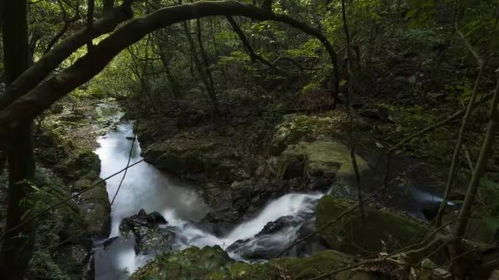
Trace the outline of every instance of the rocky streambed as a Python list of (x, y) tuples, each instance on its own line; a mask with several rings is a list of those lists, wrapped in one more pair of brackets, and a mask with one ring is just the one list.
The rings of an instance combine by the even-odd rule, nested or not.
[[(124, 122), (118, 126), (116, 130), (108, 133), (98, 140), (100, 146), (96, 151), (102, 161), (101, 177), (106, 177), (126, 167), (129, 159), (131, 164), (141, 162), (129, 169), (125, 177), (117, 176), (107, 181), (108, 196), (113, 202), (111, 213), (112, 220), (110, 237), (97, 243), (94, 253), (96, 278), (101, 279), (127, 278), (130, 274), (150, 260), (157, 254), (190, 247), (219, 246), (227, 251), (232, 258), (240, 260), (259, 260), (273, 257), (301, 234), (306, 234), (314, 220), (313, 215), (316, 203), (323, 193), (289, 193), (271, 201), (251, 218), (240, 224), (225, 225), (225, 229), (215, 228), (219, 225), (202, 220), (210, 210), (193, 186), (175, 179), (146, 162), (142, 162), (140, 143), (134, 142), (133, 122)], [(302, 254), (310, 253), (311, 249), (301, 247)]]
[[(101, 177), (105, 177), (145, 158), (147, 162), (141, 162), (129, 169), (125, 177), (118, 175), (107, 182), (108, 195), (113, 204), (111, 210), (112, 224), (110, 238), (97, 241), (94, 251), (96, 279), (125, 279), (159, 255), (179, 256), (185, 253), (175, 253), (193, 246), (201, 248), (207, 246), (219, 248), (214, 254), (224, 259), (223, 266), (232, 265), (234, 261), (252, 262), (272, 259), (294, 241), (309, 234), (352, 205), (355, 192), (350, 186), (353, 177), (348, 145), (339, 138), (329, 134), (310, 138), (306, 129), (317, 131), (325, 126), (329, 131), (336, 120), (329, 117), (290, 116), (277, 125), (271, 140), (271, 151), (244, 155), (242, 151), (251, 149), (247, 141), (239, 142), (248, 127), (260, 127), (255, 123), (243, 124), (239, 130), (229, 125), (206, 134), (209, 128), (203, 127), (173, 128), (167, 139), (162, 141), (161, 135), (151, 136), (152, 128), (144, 131), (139, 122), (140, 144), (135, 136), (134, 123), (127, 120), (98, 140), (100, 146), (96, 151), (102, 162)], [(368, 217), (372, 238), (365, 238), (363, 229), (357, 227), (359, 216), (352, 215), (342, 221), (339, 227), (333, 227), (286, 252), (285, 256), (306, 257), (320, 251), (333, 249), (352, 254), (360, 253), (358, 243), (373, 251), (400, 247), (418, 239), (425, 229), (413, 218), (423, 218), (423, 210), (432, 208), (440, 202), (439, 197), (431, 192), (432, 179), (426, 176), (423, 167), (408, 160), (397, 159), (391, 177), (401, 177), (400, 183), (394, 186), (391, 197), (381, 205), (379, 201), (368, 208)], [(359, 140), (361, 146), (358, 159), (367, 193), (380, 187), (380, 152)], [(384, 209), (383, 205), (409, 214), (400, 214)], [(233, 137), (234, 143), (223, 142)], [(141, 146), (145, 141), (146, 148), (143, 152)], [(333, 253), (334, 258), (344, 253)], [(305, 132), (300, 125), (305, 122)], [(159, 262), (153, 261), (149, 268)], [(408, 173), (407, 166), (413, 167)]]

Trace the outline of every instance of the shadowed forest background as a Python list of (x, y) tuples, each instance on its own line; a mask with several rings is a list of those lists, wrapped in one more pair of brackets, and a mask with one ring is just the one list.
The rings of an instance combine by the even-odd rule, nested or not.
[(0, 279), (421, 279), (499, 279), (499, 43), (499, 0), (263, 0), (259, 1), (77, 0), (1, 0), (0, 133)]

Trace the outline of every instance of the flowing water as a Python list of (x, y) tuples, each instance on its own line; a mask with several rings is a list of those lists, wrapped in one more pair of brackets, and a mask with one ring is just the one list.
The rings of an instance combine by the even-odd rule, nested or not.
[[(200, 247), (217, 245), (225, 249), (236, 241), (251, 238), (263, 229), (268, 222), (274, 221), (283, 216), (292, 216), (297, 218), (293, 226), (287, 227), (271, 236), (262, 236), (243, 246), (248, 250), (254, 250), (264, 242), (266, 246), (275, 246), (283, 248), (296, 238), (297, 232), (300, 226), (307, 221), (308, 214), (312, 214), (316, 202), (322, 195), (321, 193), (305, 194), (293, 193), (287, 194), (269, 203), (256, 217), (237, 226), (225, 236), (217, 237), (195, 225), (207, 212), (208, 208), (191, 185), (174, 179), (144, 161), (129, 169), (118, 193), (116, 193), (124, 174), (113, 177), (107, 181), (107, 188), (110, 201), (116, 195), (111, 212), (111, 231), (110, 238), (120, 236), (119, 227), (122, 220), (137, 213), (141, 208), (149, 212), (156, 211), (162, 214), (168, 222), (169, 226), (175, 227), (178, 238), (174, 241), (175, 249), (182, 249), (189, 246), (196, 246)], [(101, 161), (101, 177), (104, 178), (126, 167), (129, 157), (131, 164), (142, 160), (140, 145), (134, 138), (133, 122), (125, 122), (118, 125), (116, 130), (110, 132), (97, 140), (100, 146), (96, 151)], [(97, 246), (94, 252), (96, 280), (126, 279), (128, 274), (133, 272), (153, 257), (152, 255), (136, 255), (133, 242), (126, 239), (118, 239), (109, 246)], [(234, 259), (243, 259), (236, 253), (230, 253)]]
[[(295, 240), (304, 224), (313, 222), (315, 205), (324, 193), (288, 193), (270, 202), (253, 218), (235, 226), (233, 230), (224, 236), (216, 236), (197, 226), (196, 222), (203, 218), (209, 209), (192, 185), (172, 178), (146, 162), (142, 162), (129, 169), (117, 193), (123, 174), (114, 177), (107, 181), (107, 188), (110, 201), (116, 194), (111, 213), (111, 233), (108, 240), (109, 244), (104, 246), (105, 240), (96, 242), (94, 251), (95, 275), (97, 280), (127, 279), (129, 275), (149, 261), (154, 255), (137, 255), (134, 249), (134, 241), (124, 238), (113, 238), (120, 236), (119, 225), (124, 218), (134, 215), (142, 208), (147, 212), (158, 211), (168, 222), (168, 226), (175, 229), (175, 237), (172, 247), (179, 250), (191, 246), (203, 247), (217, 245), (228, 251), (230, 256), (237, 260), (244, 260), (248, 253), (269, 250), (277, 253)], [(96, 151), (101, 161), (101, 177), (104, 178), (126, 167), (129, 160), (132, 164), (142, 160), (140, 145), (134, 137), (133, 122), (123, 122), (118, 124), (117, 128), (98, 139), (100, 146)], [(409, 194), (411, 201), (399, 199), (401, 210), (418, 212), (418, 205), (431, 201), (438, 201), (438, 197), (416, 189)], [(282, 217), (292, 219), (285, 226), (266, 234), (259, 234), (267, 223), (275, 221)], [(235, 249), (229, 245), (239, 242)]]

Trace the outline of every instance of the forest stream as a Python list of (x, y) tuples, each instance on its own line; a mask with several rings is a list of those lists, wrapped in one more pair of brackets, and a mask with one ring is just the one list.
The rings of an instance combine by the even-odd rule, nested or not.
[(289, 280), (294, 279), (499, 280), (499, 35), (499, 0), (477, 1), (397, 0), (371, 1), (241, 1), (237, 0), (147, 1), (5, 0), (0, 7), (0, 280), (145, 280), (160, 279)]
[[(128, 170), (123, 180), (123, 172), (107, 181), (107, 189), (110, 202), (116, 196), (111, 208), (111, 233), (108, 239), (95, 242), (94, 252), (95, 276), (97, 280), (112, 279), (128, 279), (129, 275), (152, 259), (166, 248), (170, 250), (181, 250), (191, 246), (201, 247), (217, 245), (229, 253), (230, 258), (241, 261), (255, 261), (273, 257), (302, 235), (304, 230), (313, 228), (315, 206), (320, 198), (329, 192), (295, 193), (287, 193), (271, 201), (256, 215), (246, 221), (234, 226), (222, 236), (217, 236), (198, 223), (206, 214), (209, 209), (193, 185), (168, 175), (147, 162), (142, 161)], [(100, 146), (95, 151), (101, 161), (101, 170), (100, 177), (104, 178), (132, 164), (142, 160), (140, 144), (134, 132), (134, 121), (120, 121), (115, 129), (96, 139)], [(169, 236), (169, 244), (163, 247), (139, 253), (135, 239), (122, 236), (120, 225), (124, 219), (138, 213), (142, 208), (146, 213), (157, 212), (168, 222), (160, 226)], [(421, 218), (422, 209), (431, 203), (436, 205), (441, 201), (440, 197), (417, 188), (412, 188), (407, 192), (395, 194), (392, 198), (390, 207), (407, 213), (414, 217)], [(290, 255), (303, 256), (325, 248), (320, 243), (311, 241), (298, 250), (292, 251)], [(111, 118), (120, 119), (122, 112)], [(121, 181), (121, 189), (117, 192)], [(250, 260), (244, 258), (251, 255)]]

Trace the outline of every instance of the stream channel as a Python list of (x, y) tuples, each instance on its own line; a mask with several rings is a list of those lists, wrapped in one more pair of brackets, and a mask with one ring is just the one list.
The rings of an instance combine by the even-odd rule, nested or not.
[[(148, 213), (156, 211), (166, 219), (168, 228), (175, 233), (170, 245), (172, 250), (181, 250), (190, 246), (204, 247), (217, 245), (226, 250), (233, 259), (245, 261), (245, 256), (259, 250), (278, 252), (295, 240), (306, 226), (313, 226), (315, 206), (324, 193), (288, 193), (270, 202), (251, 219), (244, 221), (222, 236), (216, 236), (197, 224), (209, 210), (194, 186), (168, 175), (146, 162), (142, 162), (129, 168), (111, 209), (111, 232), (108, 240), (95, 241), (94, 256), (95, 280), (117, 280), (128, 279), (129, 275), (152, 259), (157, 252), (137, 255), (135, 248), (135, 239), (121, 237), (119, 227), (123, 219), (138, 213), (142, 208)], [(104, 178), (126, 167), (130, 156), (130, 164), (143, 160), (140, 145), (134, 136), (133, 121), (120, 121), (115, 129), (96, 139), (100, 146), (95, 152), (101, 160), (101, 178)], [(107, 189), (110, 200), (112, 200), (123, 177), (122, 173), (107, 181)], [(422, 201), (433, 200), (437, 202), (439, 198), (424, 192), (419, 192), (410, 196), (414, 199), (411, 204), (417, 205)], [(276, 230), (265, 232), (266, 225), (282, 217), (290, 220)], [(311, 251), (323, 249), (315, 247)], [(415, 209), (402, 209), (409, 212)]]

